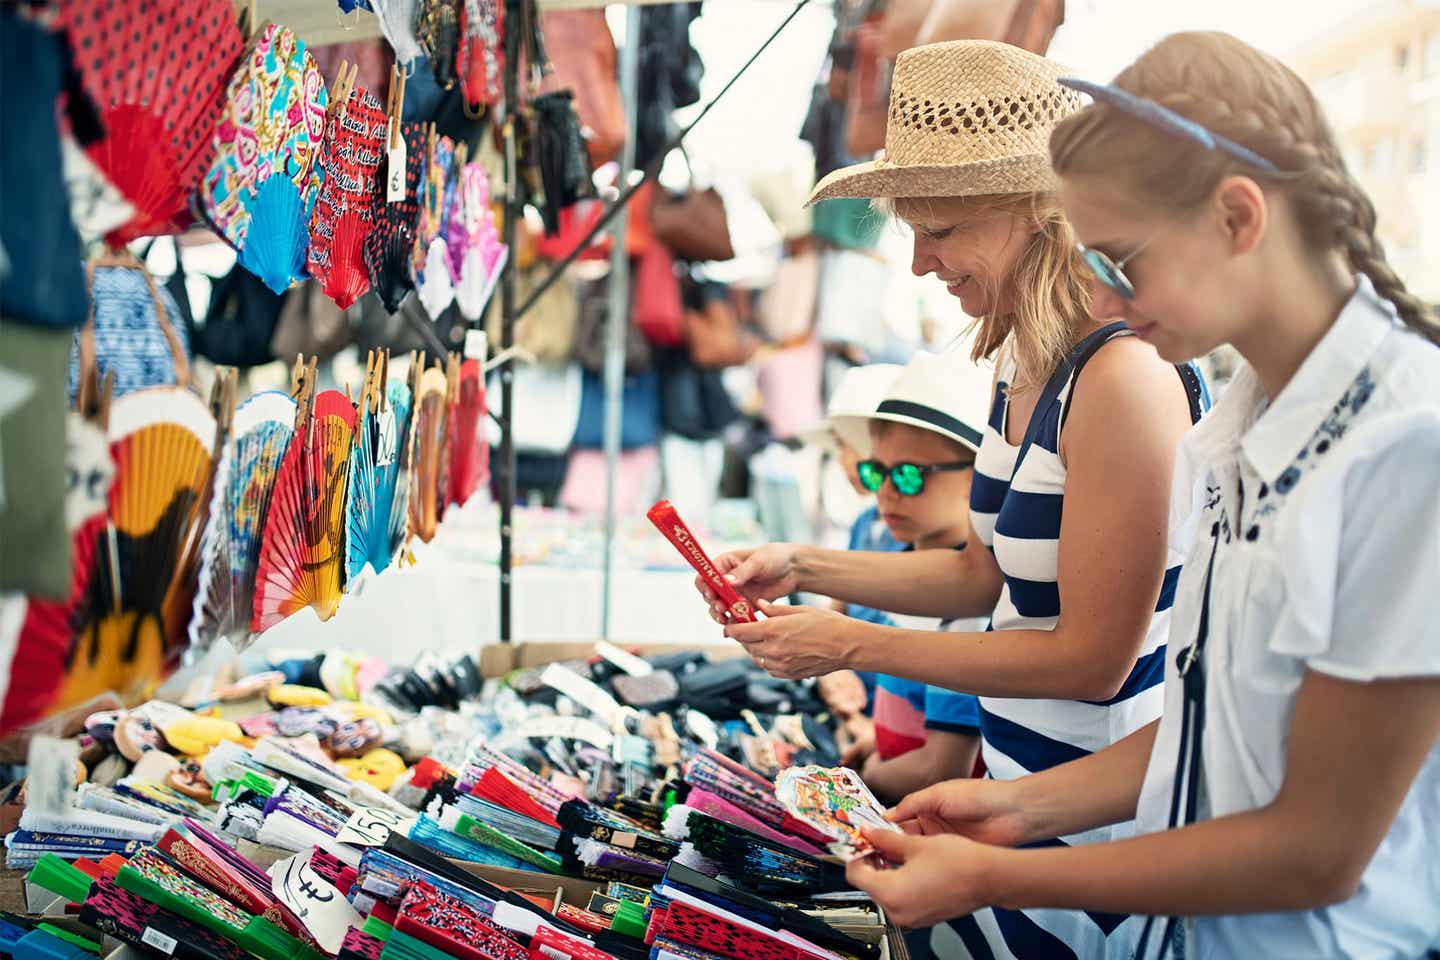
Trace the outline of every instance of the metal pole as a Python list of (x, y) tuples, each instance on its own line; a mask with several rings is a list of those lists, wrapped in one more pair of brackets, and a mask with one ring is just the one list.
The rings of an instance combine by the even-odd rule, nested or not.
[[(609, 278), (604, 373), (605, 398), (604, 447), (606, 462), (606, 480), (603, 555), (601, 637), (608, 640), (610, 636), (611, 597), (615, 530), (615, 484), (621, 440), (625, 351), (625, 339), (629, 321), (630, 265), (626, 244), (629, 207), (623, 207), (613, 221), (613, 238)], [(641, 8), (631, 5), (627, 10), (625, 39), (619, 62), (620, 85), (626, 116), (630, 121), (631, 133), (625, 138), (616, 185), (619, 190), (625, 190), (635, 159), (635, 130), (638, 113), (638, 75)]]
[[(506, 0), (505, 55), (505, 101), (507, 114), (504, 126), (505, 197), (504, 241), (510, 253), (502, 272), (501, 289), (502, 303), (501, 352), (514, 346), (516, 312), (515, 279), (518, 220), (523, 214), (519, 198), (514, 116), (519, 104), (518, 74), (520, 54), (521, 24), (525, 22), (525, 6), (535, 0)], [(500, 366), (502, 412), (500, 417), (501, 451), (498, 490), (500, 498), (500, 552), (499, 563), (500, 641), (505, 644), (513, 641), (512, 598), (512, 565), (513, 508), (516, 490), (517, 469), (512, 427), (514, 406), (513, 360)], [(538, 10), (530, 9), (529, 15), (538, 17)]]

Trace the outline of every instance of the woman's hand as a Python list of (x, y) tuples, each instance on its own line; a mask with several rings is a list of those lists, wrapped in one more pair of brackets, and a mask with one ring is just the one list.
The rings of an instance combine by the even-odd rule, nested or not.
[[(754, 602), (761, 600), (774, 600), (791, 594), (799, 590), (799, 579), (796, 567), (796, 546), (791, 544), (775, 543), (748, 550), (735, 551), (720, 555), (714, 562), (717, 571), (733, 585), (741, 595)], [(703, 578), (697, 576), (695, 582), (697, 590), (709, 605), (712, 618), (722, 626), (728, 625), (727, 607), (710, 588)]]
[(851, 885), (868, 893), (884, 910), (891, 921), (903, 927), (926, 927), (988, 905), (986, 879), (996, 850), (953, 834), (937, 836), (919, 836), (882, 830), (866, 831), (866, 838), (874, 845), (890, 868), (881, 867), (873, 857), (851, 862), (847, 868), (847, 879)]
[(850, 667), (860, 630), (875, 629), (873, 625), (825, 609), (809, 606), (776, 605), (761, 600), (756, 605), (766, 619), (751, 623), (728, 623), (724, 635), (740, 642), (757, 664), (774, 676), (787, 679), (802, 679), (821, 675)]
[(908, 795), (886, 815), (909, 834), (935, 835), (956, 834), (984, 844), (999, 846), (1015, 846), (1031, 839), (1026, 818), (1017, 797), (1016, 781), (1000, 781), (985, 779), (958, 779), (943, 782)]

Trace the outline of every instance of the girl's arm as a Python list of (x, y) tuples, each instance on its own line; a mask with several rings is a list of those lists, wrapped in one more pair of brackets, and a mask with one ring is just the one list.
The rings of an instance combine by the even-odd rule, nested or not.
[(850, 881), (872, 893), (899, 924), (912, 925), (966, 913), (982, 905), (1065, 908), (1156, 915), (1220, 915), (1312, 909), (1346, 900), (1356, 893), (1363, 875), (1440, 733), (1440, 678), (1352, 682), (1311, 671), (1303, 679), (1290, 725), (1285, 778), (1275, 798), (1263, 808), (1114, 843), (1016, 851), (972, 843), (956, 836), (920, 837), (876, 834), (877, 846), (904, 865), (893, 871), (852, 863)]
[[(767, 621), (727, 626), (726, 635), (741, 641), (771, 672), (781, 676), (809, 676), (841, 667), (883, 672), (982, 696), (1098, 700), (1114, 698), (1131, 672), (1150, 625), (1166, 568), (1171, 482), (1176, 445), (1190, 426), (1188, 401), (1173, 367), (1159, 359), (1147, 345), (1127, 338), (1105, 345), (1084, 369), (1061, 441), (1067, 476), (1057, 562), (1059, 583), (1011, 592), (1010, 600), (1022, 616), (1053, 617), (1057, 601), (1062, 614), (1053, 630), (1008, 629), (1000, 633), (920, 632), (839, 622), (823, 611), (765, 607)], [(922, 551), (900, 556), (871, 556), (800, 548), (797, 563), (801, 588), (896, 610), (917, 609), (928, 594), (933, 614), (953, 595), (978, 598), (978, 566), (983, 562), (997, 591), (1002, 577), (989, 550)], [(966, 568), (971, 582), (927, 576), (923, 564), (953, 564), (951, 578)], [(886, 600), (887, 590), (904, 601)]]

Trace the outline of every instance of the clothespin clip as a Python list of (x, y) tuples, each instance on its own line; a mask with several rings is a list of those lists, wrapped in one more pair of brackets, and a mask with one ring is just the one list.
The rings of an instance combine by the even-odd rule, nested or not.
[(484, 364), (483, 373), (487, 374), (496, 368), (513, 359), (517, 359), (523, 362), (532, 364), (536, 362), (535, 356), (529, 351), (518, 345), (514, 345), (493, 356)]
[(382, 351), (381, 372), (379, 383), (377, 406), (381, 412), (386, 411), (388, 404), (388, 369), (390, 356), (389, 349), (387, 348)]

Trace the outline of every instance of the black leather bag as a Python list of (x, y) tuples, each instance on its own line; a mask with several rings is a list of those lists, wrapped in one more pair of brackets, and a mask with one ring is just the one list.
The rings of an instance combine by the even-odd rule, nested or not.
[(661, 424), (663, 429), (692, 440), (706, 440), (716, 436), (740, 416), (723, 384), (720, 371), (700, 368), (691, 359), (687, 348), (655, 350), (655, 364), (660, 376), (661, 406)]

